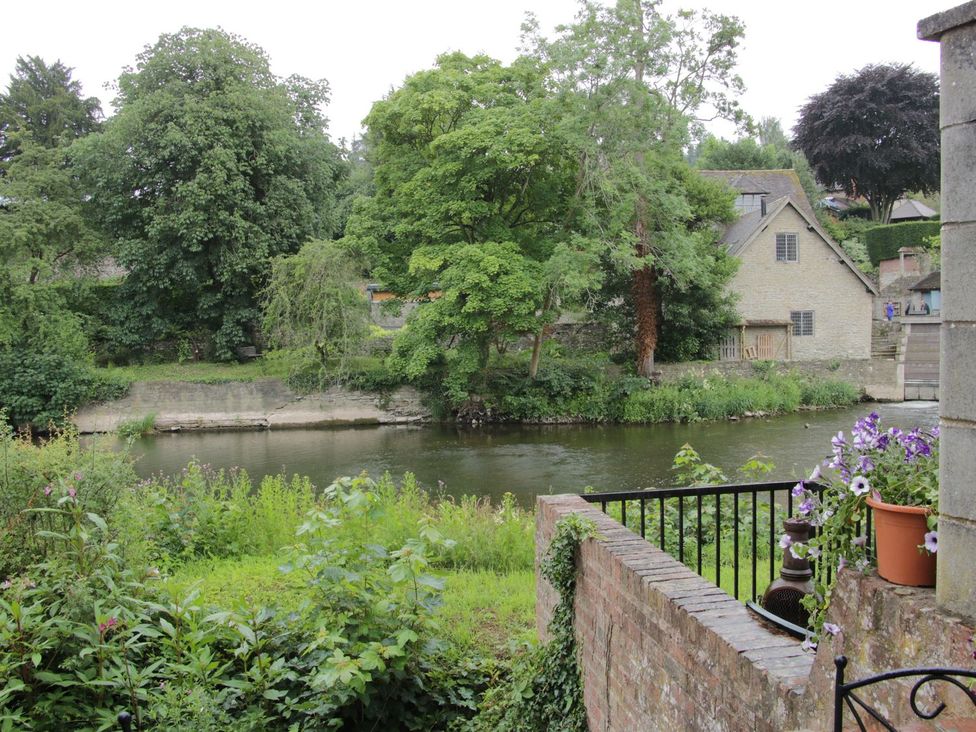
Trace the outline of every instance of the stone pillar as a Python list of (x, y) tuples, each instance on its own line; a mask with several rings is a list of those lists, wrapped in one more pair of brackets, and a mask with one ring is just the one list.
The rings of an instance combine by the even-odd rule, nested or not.
[(942, 269), (941, 392), (940, 411), (942, 430), (940, 472), (940, 508), (937, 603), (952, 612), (976, 618), (976, 0), (918, 22), (918, 38), (941, 43), (941, 110)]

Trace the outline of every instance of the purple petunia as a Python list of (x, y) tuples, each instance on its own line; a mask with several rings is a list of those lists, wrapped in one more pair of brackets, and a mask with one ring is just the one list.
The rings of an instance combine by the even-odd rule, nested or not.
[(811, 498), (806, 498), (798, 507), (798, 512), (802, 515), (808, 515), (813, 511), (815, 507), (815, 501)]
[(938, 547), (938, 536), (937, 531), (929, 531), (924, 536), (924, 547), (929, 553), (933, 554), (937, 553)]
[(798, 497), (802, 496), (805, 492), (804, 482), (801, 481), (792, 488), (791, 492), (793, 497)]
[(826, 621), (823, 625), (823, 629), (831, 635), (836, 636), (841, 630), (840, 626)]
[(779, 540), (779, 544), (780, 548), (785, 549), (791, 546), (793, 542), (791, 537), (787, 534), (783, 534)]

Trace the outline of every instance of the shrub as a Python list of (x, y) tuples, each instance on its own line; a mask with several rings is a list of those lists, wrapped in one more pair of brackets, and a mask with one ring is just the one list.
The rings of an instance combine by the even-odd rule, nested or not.
[(0, 579), (21, 572), (27, 565), (46, 559), (60, 545), (50, 534), (65, 531), (65, 516), (54, 509), (69, 495), (86, 511), (110, 518), (114, 516), (119, 498), (137, 480), (129, 454), (114, 451), (107, 442), (95, 441), (84, 447), (73, 430), (59, 432), (40, 442), (34, 442), (26, 436), (14, 437), (0, 418), (0, 528)]
[(864, 238), (871, 264), (875, 266), (883, 259), (897, 258), (899, 249), (903, 247), (925, 247), (927, 237), (939, 236), (940, 230), (940, 221), (920, 221), (879, 226), (864, 231)]
[(85, 511), (75, 496), (64, 496), (55, 510), (69, 527), (56, 538), (64, 545), (50, 560), (5, 583), (0, 603), (0, 664), (6, 680), (0, 692), (0, 717), (6, 725), (37, 730), (111, 728), (118, 709), (131, 710), (136, 729), (255, 730), (321, 729), (443, 729), (474, 712), (476, 696), (488, 679), (479, 660), (452, 656), (436, 636), (435, 614), (440, 601), (442, 580), (428, 571), (434, 556), (450, 544), (428, 525), (394, 551), (377, 550), (371, 542), (372, 516), (379, 502), (366, 478), (340, 481), (326, 489), (327, 503), (310, 515), (299, 531), (301, 543), (292, 550), (291, 566), (303, 572), (309, 584), (309, 600), (300, 613), (280, 614), (273, 609), (204, 607), (195, 592), (173, 598), (151, 586), (152, 574), (127, 567), (111, 539), (112, 528), (98, 515)]
[(72, 355), (56, 351), (38, 351), (33, 348), (12, 347), (0, 350), (0, 404), (4, 405), (7, 417), (12, 424), (44, 431), (52, 425), (63, 426), (68, 415), (86, 403), (117, 397), (125, 394), (125, 385), (102, 377), (88, 364)]

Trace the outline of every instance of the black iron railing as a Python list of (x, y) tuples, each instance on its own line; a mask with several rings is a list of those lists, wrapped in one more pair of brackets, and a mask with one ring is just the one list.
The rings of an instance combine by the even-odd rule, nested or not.
[[(583, 494), (583, 499), (600, 506), (601, 510), (653, 543), (720, 587), (725, 587), (736, 599), (756, 601), (778, 574), (782, 561), (782, 549), (778, 546), (783, 530), (782, 520), (794, 514), (794, 497), (791, 492), (797, 482), (793, 480), (701, 487), (678, 487), (617, 492)], [(867, 537), (871, 537), (870, 511), (867, 513)], [(825, 571), (829, 582), (833, 567), (818, 568)], [(807, 489), (818, 490), (818, 486), (807, 483)]]
[(845, 707), (856, 722), (859, 730), (876, 729), (877, 725), (890, 732), (896, 732), (896, 728), (885, 714), (875, 707), (869, 704), (855, 692), (868, 686), (895, 679), (916, 678), (909, 695), (909, 704), (914, 715), (920, 719), (931, 720), (939, 716), (947, 707), (946, 702), (937, 700), (933, 708), (920, 706), (918, 695), (926, 687), (933, 688), (938, 682), (948, 690), (954, 688), (962, 692), (960, 699), (968, 697), (974, 710), (963, 710), (966, 719), (976, 708), (976, 670), (955, 668), (922, 668), (900, 669), (845, 683), (845, 670), (849, 659), (839, 655), (835, 660), (836, 669), (833, 728), (835, 732), (842, 732), (844, 728)]

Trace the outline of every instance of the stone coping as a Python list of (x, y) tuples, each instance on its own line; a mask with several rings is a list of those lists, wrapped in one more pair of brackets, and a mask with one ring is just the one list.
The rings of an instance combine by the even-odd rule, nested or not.
[(917, 27), (918, 39), (930, 41), (938, 41), (942, 34), (957, 27), (976, 22), (976, 0), (971, 1), (920, 20)]

